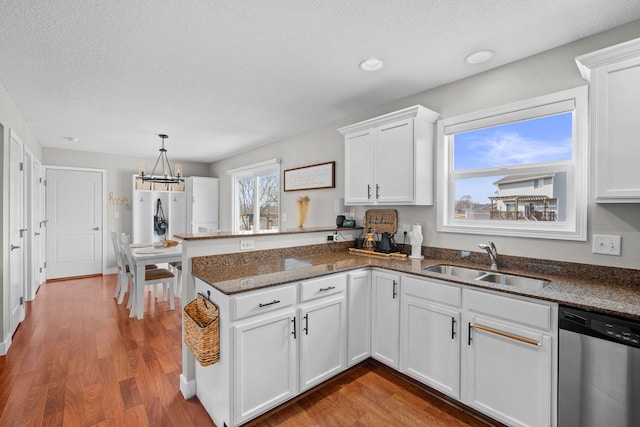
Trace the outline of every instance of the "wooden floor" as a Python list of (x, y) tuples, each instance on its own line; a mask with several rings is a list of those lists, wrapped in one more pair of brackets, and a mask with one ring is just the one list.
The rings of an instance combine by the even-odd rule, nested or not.
[[(46, 283), (40, 288), (36, 300), (26, 304), (26, 318), (16, 331), (8, 354), (0, 357), (0, 426), (214, 426), (197, 398), (185, 401), (179, 390), (179, 376), (181, 372), (181, 312), (177, 303), (175, 311), (169, 310), (168, 303), (146, 296), (144, 320), (140, 321), (128, 318), (128, 311), (113, 299), (116, 275)], [(364, 363), (297, 400), (250, 423), (254, 426), (480, 426), (485, 424), (419, 390), (372, 363)]]

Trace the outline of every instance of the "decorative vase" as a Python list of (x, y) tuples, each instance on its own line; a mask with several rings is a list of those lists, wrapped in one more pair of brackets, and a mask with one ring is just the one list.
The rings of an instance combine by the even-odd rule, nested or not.
[(422, 246), (423, 238), (421, 230), (421, 224), (416, 224), (412, 226), (412, 231), (408, 233), (410, 241), (411, 247), (411, 254), (408, 258), (417, 259), (423, 259), (422, 252)]
[(308, 212), (308, 207), (310, 202), (310, 198), (308, 196), (304, 196), (297, 199), (298, 217), (298, 228), (301, 229), (304, 227), (304, 223)]

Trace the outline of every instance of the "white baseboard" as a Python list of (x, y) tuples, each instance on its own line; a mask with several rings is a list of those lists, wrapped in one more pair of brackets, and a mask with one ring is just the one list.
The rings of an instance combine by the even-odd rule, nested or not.
[(12, 342), (11, 336), (9, 334), (9, 336), (5, 338), (1, 343), (0, 341), (0, 356), (3, 356), (7, 354)]
[(196, 383), (195, 379), (190, 381), (187, 381), (185, 376), (182, 373), (180, 376), (180, 389), (183, 395), (186, 400), (190, 399), (196, 395)]

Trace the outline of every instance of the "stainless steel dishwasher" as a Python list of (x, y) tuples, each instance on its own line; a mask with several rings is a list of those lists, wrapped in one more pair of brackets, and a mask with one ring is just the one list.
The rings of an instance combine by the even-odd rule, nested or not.
[(640, 322), (573, 308), (560, 306), (559, 311), (559, 358), (558, 427), (635, 427), (640, 426)]

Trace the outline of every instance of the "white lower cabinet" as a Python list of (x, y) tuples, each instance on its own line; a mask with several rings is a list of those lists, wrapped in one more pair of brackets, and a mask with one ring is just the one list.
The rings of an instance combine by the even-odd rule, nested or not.
[(400, 275), (377, 271), (372, 271), (372, 309), (371, 342), (371, 357), (396, 369), (399, 369), (399, 349), (400, 345), (399, 341), (400, 327), (400, 296), (399, 292), (400, 280)]
[(346, 299), (343, 291), (340, 296), (333, 298), (323, 298), (316, 303), (299, 309), (300, 326), (299, 330), (300, 360), (300, 392), (305, 391), (323, 382), (346, 368), (346, 340), (347, 336), (346, 323)]
[(370, 356), (435, 389), (509, 426), (557, 426), (557, 305), (489, 291), (471, 289), (457, 284), (385, 271), (362, 269), (230, 296), (215, 292), (221, 315), (221, 361), (209, 367), (196, 367), (197, 394), (210, 415), (217, 414), (216, 423), (238, 426), (313, 387)]
[(462, 367), (462, 395), (464, 403), (486, 414), (511, 426), (556, 426), (556, 388), (557, 380), (555, 359), (557, 361), (557, 307), (469, 290), (464, 290), (466, 310), (463, 319), (466, 330), (466, 341), (463, 346), (464, 360)]
[(347, 368), (347, 301), (346, 294), (347, 278), (345, 274), (336, 274), (300, 283), (280, 286), (266, 290), (237, 295), (231, 299), (232, 317), (240, 321), (234, 322), (234, 371), (233, 382), (235, 386), (234, 413), (235, 425), (241, 424), (273, 408), (295, 396), (327, 380)]
[(371, 329), (371, 274), (369, 270), (352, 272), (348, 274), (347, 294), (348, 306), (347, 312), (348, 324), (347, 360), (348, 366), (352, 366), (370, 357)]
[(400, 349), (400, 371), (439, 391), (457, 399), (460, 397), (460, 314), (461, 292), (460, 288), (409, 277), (402, 277), (402, 293)]
[(268, 315), (256, 321), (243, 323), (235, 327), (235, 382), (236, 387), (235, 400), (235, 418), (238, 423), (246, 421), (291, 398), (297, 394), (297, 354), (294, 324), (295, 320), (295, 313), (292, 309), (278, 314)]

